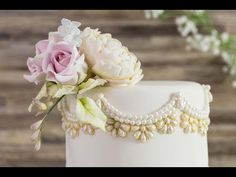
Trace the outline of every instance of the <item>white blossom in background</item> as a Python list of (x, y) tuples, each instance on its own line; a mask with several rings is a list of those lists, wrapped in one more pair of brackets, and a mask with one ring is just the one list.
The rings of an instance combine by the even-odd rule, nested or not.
[(198, 31), (196, 26), (194, 22), (187, 18), (187, 16), (179, 16), (181, 17), (177, 17), (175, 21), (175, 22), (177, 26), (178, 31), (180, 32), (181, 36), (185, 37), (191, 33), (194, 34), (198, 33), (196, 32)]
[(223, 59), (226, 64), (230, 64), (230, 55), (226, 52), (222, 52), (221, 56), (222, 56)]
[(224, 32), (221, 34), (221, 38), (223, 42), (228, 42), (229, 38), (229, 34), (225, 32)]
[(155, 19), (159, 17), (160, 15), (164, 13), (164, 10), (145, 10), (145, 17), (148, 19), (154, 18)]
[[(176, 16), (175, 20), (176, 26), (177, 24), (177, 29), (181, 35), (181, 36), (185, 38), (187, 43), (186, 48), (186, 50), (196, 49), (202, 52), (209, 52), (213, 54), (215, 56), (221, 56), (226, 65), (222, 68), (223, 72), (228, 72), (231, 76), (236, 77), (236, 55), (228, 50), (229, 49), (227, 46), (230, 39), (230, 37), (228, 33), (224, 32), (220, 34), (215, 30), (213, 29), (210, 34), (202, 34), (198, 32), (198, 29), (194, 19), (190, 19), (192, 14), (196, 17), (197, 15), (199, 19), (204, 19), (206, 14), (207, 15), (205, 10), (181, 10), (187, 12), (186, 15), (178, 16)], [(157, 18), (165, 11), (159, 10), (146, 10), (145, 13), (146, 18), (150, 19), (151, 18)], [(233, 83), (232, 81), (232, 86), (236, 88), (236, 80), (234, 79)], [(192, 13), (191, 14), (190, 16), (188, 13)]]
[(235, 89), (236, 87), (236, 81), (235, 79), (232, 83), (232, 85)]
[(201, 15), (206, 12), (205, 11), (205, 10), (194, 10), (194, 13), (197, 15)]
[(197, 33), (191, 36), (188, 36), (186, 39), (186, 41), (189, 46), (189, 48), (192, 48), (197, 49), (203, 52), (211, 52), (213, 55), (218, 56), (220, 55), (220, 48), (221, 42), (218, 38), (218, 33), (215, 31), (211, 31), (213, 32), (209, 35), (204, 35)]
[(227, 73), (229, 69), (228, 68), (227, 66), (223, 66), (222, 69), (223, 72), (226, 73)]
[(196, 15), (201, 15), (205, 13), (205, 10), (186, 10), (184, 11), (189, 11)]
[[(228, 72), (231, 76), (235, 76), (236, 74), (236, 59), (235, 55), (230, 55), (230, 54), (226, 52), (222, 52), (221, 55), (224, 61), (227, 65), (228, 66), (224, 66), (223, 69), (224, 72)], [(236, 80), (234, 80), (235, 83), (233, 84), (236, 84)]]

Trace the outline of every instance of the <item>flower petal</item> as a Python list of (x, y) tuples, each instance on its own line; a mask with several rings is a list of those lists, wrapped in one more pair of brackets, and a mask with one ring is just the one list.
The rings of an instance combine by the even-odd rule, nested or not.
[(88, 81), (85, 82), (79, 85), (78, 90), (79, 90), (78, 93), (81, 94), (82, 94), (88, 91), (89, 90), (94, 88), (98, 86), (104, 85), (107, 81), (103, 79), (95, 79), (89, 78)]
[(33, 130), (35, 130), (39, 129), (43, 121), (43, 119), (36, 122), (37, 123), (32, 124), (30, 128)]
[(107, 118), (106, 116), (96, 104), (94, 100), (88, 97), (82, 97), (84, 98), (77, 99), (76, 110), (76, 114), (79, 120), (84, 123), (90, 124), (95, 127), (99, 128), (104, 131), (105, 131), (105, 127)]

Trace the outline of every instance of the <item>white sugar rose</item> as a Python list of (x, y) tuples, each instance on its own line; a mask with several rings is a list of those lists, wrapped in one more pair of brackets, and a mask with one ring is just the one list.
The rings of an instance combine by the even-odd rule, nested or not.
[(85, 59), (91, 68), (92, 72), (102, 78), (107, 80), (110, 84), (129, 85), (133, 85), (140, 81), (143, 76), (142, 71), (140, 67), (141, 65), (136, 56), (132, 53), (124, 46), (123, 47), (119, 40), (112, 38), (111, 34), (101, 34), (97, 29), (85, 28), (82, 34), (82, 43), (80, 48), (81, 52), (85, 55)]

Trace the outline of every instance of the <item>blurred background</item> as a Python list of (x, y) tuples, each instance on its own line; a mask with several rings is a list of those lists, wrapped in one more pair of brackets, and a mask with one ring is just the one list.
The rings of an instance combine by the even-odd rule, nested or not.
[[(223, 63), (221, 59), (213, 56), (196, 51), (186, 51), (185, 47), (186, 43), (177, 31), (176, 26), (173, 22), (162, 22), (159, 20), (146, 20), (143, 11), (113, 11), (78, 10), (72, 11), (51, 10), (39, 11), (5, 11), (0, 11), (0, 166), (65, 166), (65, 150), (64, 133), (61, 127), (61, 118), (58, 112), (54, 111), (50, 116), (49, 120), (44, 128), (42, 141), (43, 145), (39, 152), (35, 151), (30, 141), (31, 132), (28, 127), (38, 119), (34, 118), (34, 113), (28, 113), (27, 109), (32, 99), (39, 92), (39, 87), (29, 83), (23, 79), (23, 74), (28, 72), (26, 64), (27, 57), (35, 55), (34, 43), (42, 39), (46, 39), (49, 31), (56, 31), (62, 17), (82, 22), (82, 27), (89, 26), (93, 28), (98, 28), (103, 32), (108, 32), (118, 39), (133, 52), (136, 54), (141, 61), (145, 80), (188, 80), (211, 85), (214, 98), (211, 108), (211, 123), (208, 135), (209, 157), (209, 166), (236, 166), (236, 90), (232, 86), (227, 74), (222, 72)], [(219, 31), (225, 31), (231, 34), (236, 34), (236, 11), (211, 11), (210, 13), (214, 19), (214, 23)]]

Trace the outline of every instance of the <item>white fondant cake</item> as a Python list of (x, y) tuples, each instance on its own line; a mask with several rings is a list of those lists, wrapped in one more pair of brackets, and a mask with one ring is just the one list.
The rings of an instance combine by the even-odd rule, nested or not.
[[(104, 132), (101, 130), (96, 130), (95, 136), (86, 135), (82, 133), (77, 137), (73, 138), (67, 134), (66, 137), (66, 166), (93, 167), (102, 167), (106, 166), (111, 167), (119, 167), (123, 166), (127, 167), (142, 166), (146, 167), (173, 166), (179, 167), (182, 166), (190, 166), (194, 167), (201, 166), (208, 166), (208, 157), (207, 136), (202, 136), (196, 132), (195, 133), (191, 132), (191, 127), (184, 132), (180, 125), (181, 123), (181, 113), (177, 111), (177, 124), (174, 131), (169, 134), (156, 132), (151, 139), (144, 143), (135, 140), (131, 133), (126, 138), (111, 136), (109, 132)], [(86, 93), (86, 96), (97, 99), (101, 93), (115, 109), (125, 113), (130, 113), (127, 115), (144, 115), (160, 108), (170, 101), (173, 94), (180, 93), (184, 96), (190, 106), (194, 110), (204, 110), (208, 118), (209, 112), (209, 100), (203, 86), (195, 82), (173, 81), (142, 81), (134, 86), (125, 87), (121, 86), (109, 87), (98, 87)], [(67, 98), (68, 108), (72, 113), (75, 109), (75, 97), (73, 95)], [(131, 120), (138, 117), (130, 116)], [(194, 116), (194, 111), (191, 112)], [(147, 118), (143, 116), (142, 119)]]

